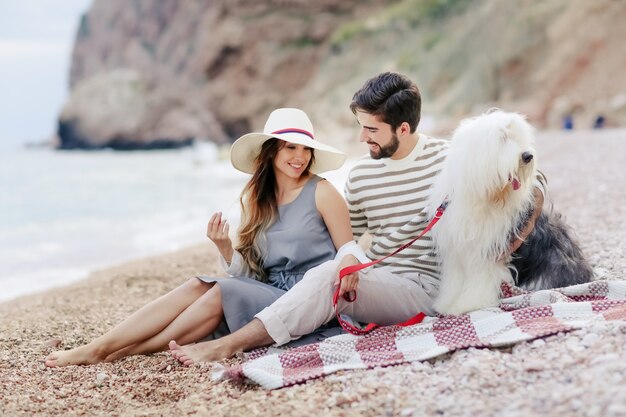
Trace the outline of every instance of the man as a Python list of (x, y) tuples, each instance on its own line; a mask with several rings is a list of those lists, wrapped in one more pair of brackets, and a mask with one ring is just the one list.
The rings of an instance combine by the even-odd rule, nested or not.
[(218, 340), (182, 347), (172, 341), (169, 346), (174, 356), (184, 364), (222, 359), (231, 356), (237, 352), (275, 343), (281, 345), (311, 332), (334, 318), (333, 295), (336, 285), (340, 285), (340, 295), (357, 290), (357, 300), (349, 304), (340, 298), (340, 311), (360, 322), (372, 322), (382, 325), (395, 324), (406, 320), (421, 312), (431, 315), (436, 314), (431, 305), (438, 291), (439, 268), (429, 233), (400, 253), (383, 261), (375, 266), (350, 275), (338, 283), (338, 273), (342, 268), (380, 258), (393, 252), (422, 231), (429, 222), (426, 205), (430, 188), (442, 166), (448, 147), (447, 141), (430, 138), (417, 132), (421, 109), (421, 98), (417, 86), (405, 76), (395, 73), (383, 73), (369, 80), (355, 94), (350, 106), (360, 126), (359, 141), (368, 144), (369, 155), (359, 160), (351, 170), (346, 185), (346, 194), (355, 240), (367, 231), (373, 240), (366, 258), (354, 241), (341, 248), (334, 261), (327, 262), (307, 272), (303, 279), (273, 304), (256, 315), (254, 320), (238, 331)]

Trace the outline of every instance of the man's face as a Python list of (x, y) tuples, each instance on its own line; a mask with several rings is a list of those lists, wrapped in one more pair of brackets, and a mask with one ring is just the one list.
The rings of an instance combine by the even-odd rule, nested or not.
[(358, 122), (360, 126), (359, 141), (367, 143), (369, 147), (370, 156), (374, 159), (389, 158), (398, 150), (399, 144), (398, 136), (392, 129), (390, 125), (381, 121), (379, 117), (357, 110), (356, 114)]

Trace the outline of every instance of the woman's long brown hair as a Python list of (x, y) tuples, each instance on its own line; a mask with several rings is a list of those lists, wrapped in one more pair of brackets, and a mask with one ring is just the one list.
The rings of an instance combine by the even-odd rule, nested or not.
[[(264, 268), (264, 257), (267, 255), (264, 250), (265, 244), (262, 240), (265, 232), (275, 220), (278, 211), (276, 179), (273, 164), (273, 159), (286, 142), (276, 139), (271, 139), (264, 142), (260, 152), (255, 161), (255, 169), (252, 177), (246, 185), (240, 197), (241, 211), (241, 224), (238, 231), (238, 243), (235, 248), (241, 255), (254, 274), (254, 278), (262, 282), (267, 282), (267, 273)], [(314, 154), (312, 149), (310, 162), (302, 175), (307, 176), (310, 168), (314, 161)]]

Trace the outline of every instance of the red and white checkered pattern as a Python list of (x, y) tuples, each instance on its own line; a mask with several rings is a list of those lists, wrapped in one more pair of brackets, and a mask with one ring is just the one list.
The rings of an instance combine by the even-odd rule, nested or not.
[(503, 286), (504, 297), (499, 308), (488, 308), (459, 316), (427, 317), (422, 323), (408, 327), (389, 326), (380, 328), (365, 336), (341, 335), (330, 338), (318, 343), (290, 349), (272, 348), (258, 349), (249, 353), (245, 363), (226, 370), (225, 376), (232, 379), (246, 379), (269, 389), (284, 387), (327, 375), (340, 370), (373, 368), (429, 359), (451, 351), (473, 347), (496, 347), (508, 345), (586, 326), (600, 321), (626, 320), (626, 281), (597, 281), (590, 283), (553, 290), (546, 290), (528, 293), (518, 288)]

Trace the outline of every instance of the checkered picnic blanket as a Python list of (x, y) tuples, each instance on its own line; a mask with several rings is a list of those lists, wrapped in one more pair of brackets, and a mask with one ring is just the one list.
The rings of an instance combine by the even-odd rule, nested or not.
[(284, 349), (274, 347), (258, 349), (247, 354), (247, 361), (242, 364), (226, 369), (223, 376), (231, 379), (252, 381), (267, 389), (281, 388), (330, 374), (340, 370), (372, 368), (378, 366), (386, 366), (430, 359), (448, 352), (471, 347), (496, 347), (509, 345), (587, 326), (601, 321), (626, 320), (626, 281), (595, 281), (595, 282), (558, 289), (527, 292), (515, 287), (503, 286), (504, 297), (499, 308), (489, 308), (458, 316), (427, 317), (422, 323), (408, 327), (390, 326), (378, 328), (366, 336), (357, 336), (345, 334), (329, 338), (321, 342), (296, 348)]

